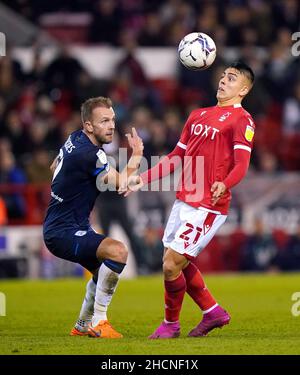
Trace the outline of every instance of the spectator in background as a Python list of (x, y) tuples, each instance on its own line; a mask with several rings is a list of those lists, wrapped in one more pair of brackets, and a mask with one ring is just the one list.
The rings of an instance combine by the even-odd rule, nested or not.
[(26, 138), (25, 131), (21, 122), (19, 112), (15, 110), (8, 111), (4, 125), (0, 131), (2, 136), (10, 140), (13, 154), (18, 158), (25, 152), (26, 148)]
[(151, 226), (147, 226), (144, 231), (142, 240), (140, 245), (143, 250), (145, 260), (145, 264), (147, 265), (148, 272), (152, 273), (155, 272), (161, 272), (163, 253), (164, 249), (161, 240), (161, 234), (157, 228)]
[(99, 79), (92, 77), (89, 73), (85, 71), (81, 71), (78, 78), (77, 82), (76, 93), (76, 99), (75, 97), (77, 107), (81, 105), (81, 103), (88, 99), (90, 97), (96, 97), (100, 93), (106, 95), (108, 91), (109, 81), (104, 79)]
[(243, 41), (242, 38), (242, 30), (250, 25), (251, 19), (251, 14), (250, 9), (246, 6), (244, 6), (240, 3), (236, 2), (232, 2), (225, 7), (225, 21), (226, 27), (228, 31), (228, 39), (227, 41), (229, 46), (241, 46)]
[(9, 53), (6, 57), (1, 57), (0, 62), (0, 98), (4, 103), (3, 114), (8, 109), (15, 105), (20, 96), (21, 92), (21, 81), (23, 77), (21, 69), (20, 64), (11, 58)]
[(271, 6), (268, 2), (262, 1), (248, 1), (248, 5), (250, 8), (252, 17), (251, 22), (253, 26), (257, 33), (258, 39), (259, 44), (265, 46), (269, 44), (273, 36), (272, 33), (273, 32), (272, 27), (273, 23), (272, 22), (272, 10)]
[(151, 156), (161, 156), (167, 154), (169, 150), (167, 146), (167, 129), (165, 125), (161, 120), (157, 119), (153, 119), (149, 125), (149, 133), (150, 137), (149, 140), (144, 143), (144, 156), (150, 163)]
[(291, 32), (295, 32), (299, 30), (300, 8), (298, 0), (281, 0), (273, 3), (273, 17), (274, 23), (278, 28), (283, 27), (287, 27)]
[(248, 237), (241, 251), (241, 269), (249, 271), (264, 271), (271, 270), (275, 263), (275, 259), (277, 255), (277, 250), (275, 242), (271, 234), (266, 233), (263, 222), (260, 218), (256, 218), (254, 225), (254, 233)]
[(219, 23), (219, 18), (217, 5), (212, 3), (213, 4), (208, 4), (202, 9), (198, 13), (195, 30), (198, 30), (205, 33), (209, 35), (213, 35)]
[(4, 200), (1, 196), (0, 194), (0, 226), (2, 226), (6, 224), (7, 222), (7, 210), (6, 205)]
[(196, 13), (192, 5), (185, 1), (179, 0), (171, 0), (161, 5), (160, 12), (160, 18), (162, 22), (163, 26), (163, 32), (162, 37), (165, 45), (177, 46), (180, 41), (185, 35), (194, 30)]
[(182, 125), (180, 113), (178, 109), (174, 107), (169, 107), (164, 111), (163, 118), (163, 123), (167, 130), (166, 143), (168, 151), (171, 151), (179, 138), (180, 138), (181, 131), (182, 129)]
[(2, 196), (5, 202), (7, 209), (8, 217), (13, 219), (18, 218), (23, 218), (25, 214), (25, 201), (21, 193), (12, 191), (15, 187), (20, 184), (25, 184), (26, 180), (25, 176), (22, 170), (16, 166), (15, 158), (10, 150), (4, 150), (6, 149), (0, 151), (0, 184), (12, 184), (16, 186), (9, 188), (9, 192), (2, 193)]
[[(132, 111), (131, 116), (130, 123), (134, 123), (139, 135), (142, 139), (144, 143), (148, 141), (150, 138), (150, 132), (149, 125), (153, 119), (153, 113), (147, 107), (143, 106), (138, 106)], [(130, 124), (128, 124), (128, 131)]]
[(276, 40), (270, 47), (270, 51), (268, 60), (266, 62), (263, 74), (263, 82), (270, 96), (277, 102), (281, 104), (287, 94), (289, 87), (287, 87), (287, 80), (289, 76), (289, 71), (291, 68), (291, 55), (287, 49), (286, 45), (279, 45)]
[(52, 179), (52, 174), (49, 165), (51, 165), (51, 159), (49, 153), (43, 148), (38, 148), (34, 150), (30, 158), (27, 163), (26, 167), (26, 171), (28, 182), (33, 183), (49, 183)]
[(286, 134), (299, 134), (300, 136), (300, 81), (298, 81), (294, 86), (294, 95), (286, 99), (283, 105), (283, 132)]
[(63, 45), (56, 58), (50, 62), (50, 63), (45, 69), (44, 76), (44, 80), (47, 92), (51, 93), (52, 89), (67, 90), (72, 93), (76, 86), (78, 78), (83, 69), (81, 65), (77, 59), (72, 56), (69, 49), (64, 45)]
[(99, 0), (95, 2), (95, 6), (93, 14), (93, 20), (91, 24), (89, 34), (89, 38), (90, 42), (94, 43), (98, 43), (114, 45), (118, 45), (119, 41), (119, 35), (121, 28), (121, 12), (119, 6), (115, 0)]
[(263, 151), (258, 154), (259, 160), (259, 170), (265, 174), (272, 175), (274, 175), (279, 172), (279, 164), (278, 160), (274, 154), (268, 151)]
[(300, 270), (300, 225), (299, 225), (295, 234), (289, 237), (285, 247), (280, 251), (276, 260), (276, 263), (281, 270), (286, 271), (293, 271)]
[(156, 113), (161, 112), (161, 105), (158, 94), (146, 74), (143, 66), (137, 58), (135, 53), (137, 45), (136, 38), (134, 34), (128, 30), (122, 34), (120, 40), (125, 54), (115, 67), (114, 80), (112, 88), (112, 91), (122, 91), (124, 102), (127, 102), (130, 107), (141, 105), (147, 106)]
[(36, 148), (32, 153), (27, 161), (26, 166), (25, 164), (27, 178), (29, 183), (33, 185), (30, 186), (30, 193), (34, 195), (35, 208), (29, 207), (33, 210), (34, 208), (34, 217), (38, 220), (43, 220), (49, 201), (49, 193), (48, 188), (53, 176), (51, 171), (49, 167), (53, 159), (50, 155), (48, 151), (43, 148)]
[(164, 40), (161, 20), (158, 14), (154, 12), (149, 12), (145, 17), (145, 23), (141, 30), (138, 40), (140, 46), (153, 47), (163, 46), (164, 44)]

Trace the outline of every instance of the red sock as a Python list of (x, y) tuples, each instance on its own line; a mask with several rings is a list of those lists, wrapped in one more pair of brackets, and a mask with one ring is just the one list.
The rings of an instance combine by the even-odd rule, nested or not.
[(204, 311), (210, 308), (216, 304), (215, 300), (207, 288), (206, 289), (205, 283), (200, 271), (194, 264), (190, 262), (189, 264), (183, 271), (186, 281), (187, 288), (187, 292), (199, 307)]
[(169, 322), (175, 322), (179, 320), (179, 316), (184, 296), (186, 289), (186, 283), (185, 278), (182, 272), (181, 272), (178, 278), (174, 280), (170, 281), (164, 281), (165, 289), (165, 319)]

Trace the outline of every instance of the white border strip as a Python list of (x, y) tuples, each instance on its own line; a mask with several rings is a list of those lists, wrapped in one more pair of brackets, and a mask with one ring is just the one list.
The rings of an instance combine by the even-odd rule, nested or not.
[(206, 208), (202, 206), (200, 206), (199, 205), (198, 210), (203, 210), (207, 212), (209, 212), (220, 215), (222, 213), (219, 211), (217, 211)]
[(183, 149), (186, 150), (187, 149), (187, 145), (184, 144), (180, 142), (178, 142), (177, 145), (178, 146)]
[(234, 149), (242, 149), (247, 151), (251, 153), (251, 148), (249, 146), (241, 145), (236, 145), (235, 144)]

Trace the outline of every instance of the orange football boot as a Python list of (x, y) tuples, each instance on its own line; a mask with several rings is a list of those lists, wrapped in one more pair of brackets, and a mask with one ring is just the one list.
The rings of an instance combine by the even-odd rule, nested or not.
[(72, 336), (87, 336), (88, 334), (88, 327), (91, 321), (90, 319), (88, 320), (78, 319), (71, 331), (70, 334)]
[(82, 331), (78, 329), (75, 327), (73, 327), (70, 333), (70, 336), (87, 336), (88, 334), (88, 330), (82, 330)]
[(94, 327), (93, 328), (91, 323), (88, 329), (88, 334), (90, 337), (99, 338), (110, 338), (112, 339), (117, 338), (121, 338), (124, 336), (123, 335), (115, 330), (107, 320), (102, 320)]

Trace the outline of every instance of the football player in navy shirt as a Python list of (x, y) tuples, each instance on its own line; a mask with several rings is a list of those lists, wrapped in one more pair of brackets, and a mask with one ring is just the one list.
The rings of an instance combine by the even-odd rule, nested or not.
[(43, 231), (45, 243), (50, 251), (57, 257), (81, 264), (93, 274), (93, 278), (87, 283), (86, 293), (78, 319), (70, 335), (112, 338), (119, 338), (123, 336), (111, 326), (107, 318), (107, 309), (114, 293), (121, 273), (126, 264), (128, 252), (124, 244), (118, 241), (96, 233), (90, 226), (89, 217), (97, 197), (100, 192), (98, 188), (105, 183), (118, 189), (122, 181), (138, 169), (143, 152), (143, 144), (133, 127), (132, 134), (127, 135), (128, 141), (132, 151), (132, 155), (123, 171), (119, 173), (110, 166), (102, 146), (112, 142), (115, 128), (115, 115), (110, 98), (98, 97), (89, 99), (83, 103), (81, 108), (82, 128), (72, 133), (61, 148), (58, 155), (52, 164), (53, 178), (51, 188), (51, 198), (44, 223)]

